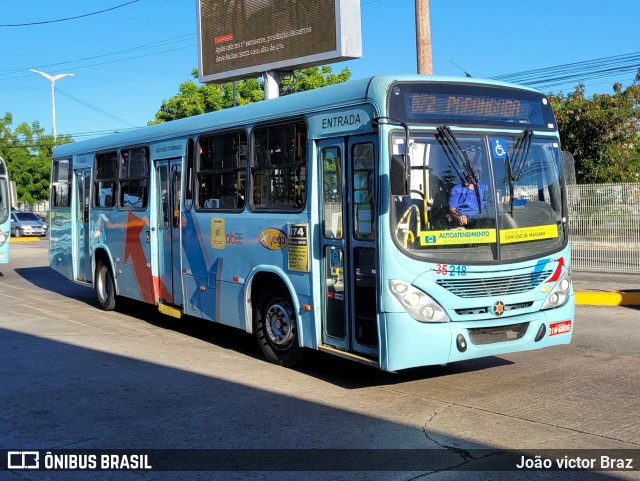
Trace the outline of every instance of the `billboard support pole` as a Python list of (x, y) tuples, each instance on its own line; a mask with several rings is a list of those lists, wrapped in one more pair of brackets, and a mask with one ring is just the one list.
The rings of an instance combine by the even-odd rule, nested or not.
[(263, 76), (264, 86), (264, 96), (265, 100), (273, 99), (279, 97), (279, 87), (280, 81), (282, 77), (281, 73), (277, 71), (265, 71), (262, 76)]

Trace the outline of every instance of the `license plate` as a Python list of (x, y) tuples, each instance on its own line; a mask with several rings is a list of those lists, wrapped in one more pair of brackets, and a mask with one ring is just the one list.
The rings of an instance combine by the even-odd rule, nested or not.
[(572, 320), (566, 320), (559, 322), (549, 324), (549, 336), (552, 336), (571, 332), (572, 328)]

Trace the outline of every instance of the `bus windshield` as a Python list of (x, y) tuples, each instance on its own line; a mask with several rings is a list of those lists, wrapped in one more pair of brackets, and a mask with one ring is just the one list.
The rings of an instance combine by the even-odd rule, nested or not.
[[(408, 253), (432, 261), (454, 263), (510, 261), (538, 256), (560, 249), (566, 242), (566, 223), (563, 211), (560, 154), (558, 141), (554, 138), (536, 137), (527, 129), (521, 135), (505, 134), (464, 134), (446, 135), (442, 127), (437, 134), (412, 134), (410, 146), (410, 195), (393, 197), (394, 204), (392, 226), (397, 243)], [(393, 145), (403, 145), (403, 134), (393, 138)]]

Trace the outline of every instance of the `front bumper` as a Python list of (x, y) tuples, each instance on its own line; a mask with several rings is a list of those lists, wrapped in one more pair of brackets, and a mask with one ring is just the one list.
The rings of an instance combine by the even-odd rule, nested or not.
[[(420, 323), (405, 313), (383, 313), (381, 340), (386, 346), (381, 361), (381, 367), (386, 370), (393, 371), (421, 366), (437, 365), (483, 357), (536, 349), (570, 343), (572, 339), (575, 313), (575, 299), (572, 293), (564, 305), (555, 309), (490, 320), (472, 320), (461, 322), (435, 323)], [(559, 321), (571, 320), (571, 330), (562, 333), (550, 332), (549, 325)], [(542, 324), (545, 324), (545, 333), (539, 341), (535, 340)], [(459, 335), (465, 339), (465, 350), (459, 349)]]

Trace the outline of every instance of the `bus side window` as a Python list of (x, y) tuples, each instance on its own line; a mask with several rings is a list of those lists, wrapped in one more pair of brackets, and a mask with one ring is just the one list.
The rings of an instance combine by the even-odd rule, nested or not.
[(197, 204), (199, 208), (206, 209), (240, 210), (244, 208), (244, 204), (246, 180), (246, 149), (247, 141), (245, 132), (203, 137), (199, 138), (200, 158), (197, 173), (197, 180), (199, 187)]
[(193, 139), (189, 139), (187, 146), (186, 171), (185, 181), (184, 208), (186, 212), (190, 211), (193, 205), (193, 184), (194, 162), (194, 143)]
[(136, 148), (126, 149), (121, 150), (120, 157), (120, 171), (118, 180), (119, 186), (119, 207), (125, 209), (141, 209), (146, 208), (147, 204), (148, 182), (148, 172), (149, 174), (148, 161), (149, 156), (147, 147), (140, 147)]
[(118, 155), (117, 151), (96, 154), (95, 166), (94, 194), (94, 206), (100, 208), (105, 208), (109, 209), (115, 207), (115, 194), (117, 174), (117, 169)]
[(69, 191), (71, 184), (71, 179), (72, 171), (70, 167), (70, 161), (66, 159), (54, 162), (52, 192), (52, 200), (54, 208), (66, 207), (70, 207), (70, 200)]
[(375, 192), (374, 147), (371, 142), (353, 145), (352, 149), (353, 171), (353, 187), (354, 231), (356, 239), (371, 240), (375, 239)]
[(306, 184), (307, 180), (306, 169), (308, 143), (307, 138), (307, 125), (303, 122), (297, 121), (284, 124), (266, 126), (257, 128), (253, 131), (254, 139), (254, 154), (251, 170), (253, 190), (251, 204), (254, 209), (265, 209), (285, 211), (301, 210), (306, 203)]

